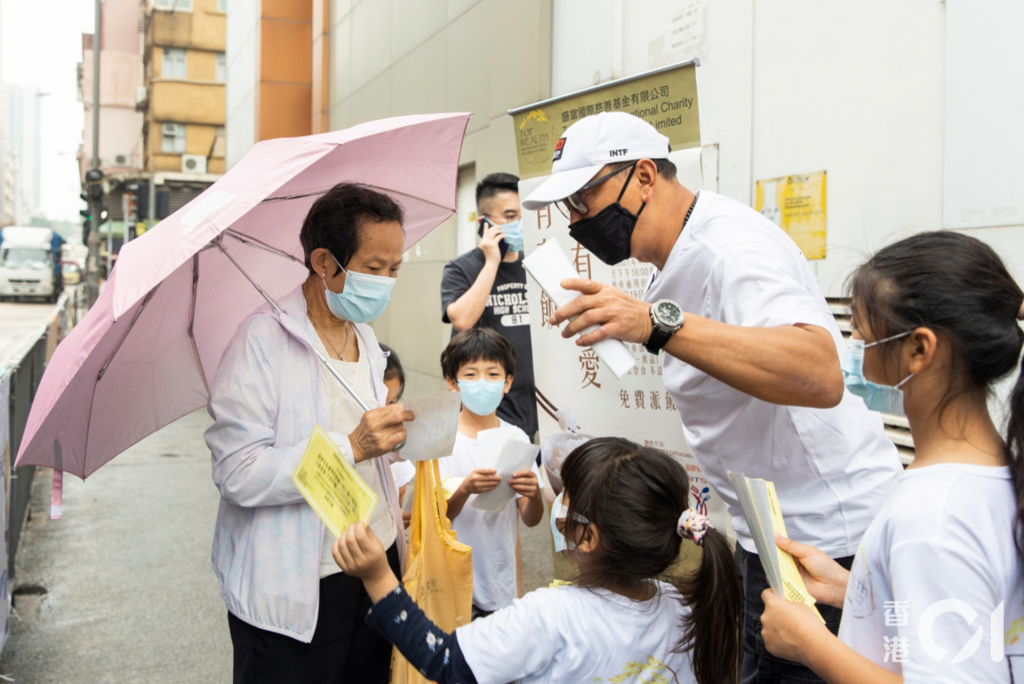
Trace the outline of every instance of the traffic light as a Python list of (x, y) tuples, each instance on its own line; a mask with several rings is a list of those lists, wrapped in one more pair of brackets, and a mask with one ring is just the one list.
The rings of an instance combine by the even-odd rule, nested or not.
[(92, 218), (91, 211), (91, 207), (88, 205), (89, 201), (89, 195), (85, 192), (80, 193), (80, 198), (87, 203), (87, 207), (85, 209), (81, 209), (79, 212), (83, 219), (82, 230), (82, 240), (83, 244), (88, 244), (88, 239), (91, 228), (91, 222)]
[(136, 215), (138, 220), (141, 221), (149, 219), (148, 211), (149, 195), (149, 184), (146, 179), (139, 183), (136, 204)]

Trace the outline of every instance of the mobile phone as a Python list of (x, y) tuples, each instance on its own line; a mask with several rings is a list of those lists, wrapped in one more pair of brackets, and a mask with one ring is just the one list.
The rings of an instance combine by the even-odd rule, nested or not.
[[(494, 226), (495, 224), (485, 217), (481, 217), (478, 221), (478, 236), (482, 238), (486, 226)], [(503, 238), (499, 243), (499, 247), (501, 259), (504, 259), (508, 250), (508, 246), (505, 240)]]

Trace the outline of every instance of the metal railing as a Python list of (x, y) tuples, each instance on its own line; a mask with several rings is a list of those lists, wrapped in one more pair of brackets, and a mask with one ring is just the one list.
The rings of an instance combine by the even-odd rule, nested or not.
[(10, 388), (8, 412), (9, 423), (8, 436), (11, 458), (3, 464), (5, 478), (9, 484), (8, 570), (10, 579), (14, 577), (15, 560), (22, 532), (28, 515), (32, 484), (36, 470), (35, 466), (12, 467), (19, 450), (28, 418), (30, 409), (47, 363), (55, 347), (77, 322), (80, 287), (70, 292), (66, 290), (60, 297), (48, 322), (42, 325), (38, 333), (31, 337), (6, 365), (0, 367), (0, 384), (9, 376)]

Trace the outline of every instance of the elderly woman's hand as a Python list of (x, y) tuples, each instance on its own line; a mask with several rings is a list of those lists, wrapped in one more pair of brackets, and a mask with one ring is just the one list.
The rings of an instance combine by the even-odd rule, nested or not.
[(370, 410), (363, 414), (359, 424), (349, 436), (355, 463), (382, 456), (393, 451), (396, 446), (406, 439), (407, 434), (402, 423), (414, 421), (415, 417), (413, 413), (405, 410), (402, 403)]

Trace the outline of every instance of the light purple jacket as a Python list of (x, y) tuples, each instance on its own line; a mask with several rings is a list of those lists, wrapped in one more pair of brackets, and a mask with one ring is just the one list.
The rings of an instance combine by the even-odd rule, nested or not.
[[(208, 409), (215, 422), (204, 434), (212, 455), (213, 479), (221, 494), (211, 560), (228, 611), (251, 625), (308, 643), (313, 638), (318, 616), (319, 573), (325, 526), (290, 481), (316, 424), (324, 425), (326, 414), (321, 382), (321, 366), (310, 341), (316, 333), (308, 319), (305, 299), (300, 288), (278, 302), (285, 313), (283, 317), (267, 304), (243, 320), (226, 349), (210, 388)], [(376, 397), (380, 406), (386, 405), (387, 390), (383, 383), (386, 356), (381, 352), (367, 354)], [(380, 350), (374, 331), (368, 325), (354, 324), (367, 350)], [(328, 433), (352, 464), (353, 456), (347, 434)], [(384, 485), (394, 487), (389, 476)], [(383, 495), (378, 505), (387, 505)]]

